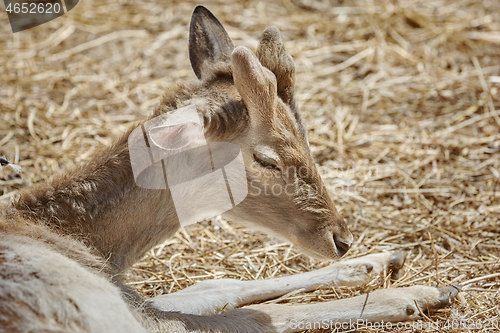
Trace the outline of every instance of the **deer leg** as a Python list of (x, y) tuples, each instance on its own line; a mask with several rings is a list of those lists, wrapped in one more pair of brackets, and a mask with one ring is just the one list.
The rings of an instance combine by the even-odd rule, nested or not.
[(337, 262), (327, 267), (309, 272), (279, 278), (251, 281), (242, 281), (229, 279), (209, 280), (203, 281), (176, 293), (158, 296), (148, 300), (149, 305), (159, 310), (166, 311), (177, 311), (185, 313), (204, 315), (230, 310), (251, 303), (258, 302), (278, 297), (290, 292), (300, 289), (306, 291), (311, 291), (322, 285), (331, 284), (339, 286), (360, 286), (366, 284), (377, 274), (389, 270), (396, 276), (404, 263), (407, 253), (400, 251), (372, 254), (358, 258)]
[[(414, 286), (412, 287), (377, 290), (372, 293), (351, 298), (321, 303), (301, 305), (267, 304), (252, 305), (220, 314), (204, 316), (174, 312), (166, 312), (154, 309), (150, 310), (148, 318), (148, 327), (150, 332), (205, 333), (230, 333), (234, 332), (247, 333), (285, 333), (298, 332), (310, 329), (350, 330), (354, 331), (358, 328), (373, 326), (391, 331), (399, 327), (396, 322), (411, 320), (419, 316), (420, 312), (440, 308), (448, 305), (459, 291), (457, 287), (449, 287), (437, 288), (425, 286)], [(427, 330), (429, 326), (420, 328), (416, 322), (411, 328), (419, 330)], [(403, 324), (402, 328), (408, 328), (407, 324)]]
[(389, 330), (399, 327), (394, 323), (414, 319), (419, 316), (421, 311), (433, 310), (449, 305), (460, 290), (456, 287), (445, 287), (439, 288), (424, 286), (413, 286), (404, 288), (380, 289), (368, 294), (334, 301), (313, 304), (299, 305), (267, 304), (252, 305), (234, 311), (252, 309), (260, 312), (271, 318), (273, 332), (297, 332), (309, 329), (328, 329), (355, 330), (371, 323)]

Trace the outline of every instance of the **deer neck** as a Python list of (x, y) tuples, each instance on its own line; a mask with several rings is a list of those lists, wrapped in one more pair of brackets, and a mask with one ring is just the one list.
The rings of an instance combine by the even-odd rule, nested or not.
[(179, 226), (172, 200), (169, 192), (165, 190), (145, 190), (138, 187), (135, 183), (130, 163), (127, 141), (128, 133), (112, 147), (102, 152), (86, 165), (22, 194), (14, 206), (22, 217), (35, 223), (45, 225), (60, 234), (69, 235), (82, 241), (110, 263), (113, 273), (120, 273), (142, 257), (146, 251), (173, 235)]

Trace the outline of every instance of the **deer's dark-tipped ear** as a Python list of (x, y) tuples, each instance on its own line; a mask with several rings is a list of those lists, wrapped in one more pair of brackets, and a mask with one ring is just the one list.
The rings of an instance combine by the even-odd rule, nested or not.
[(234, 46), (230, 38), (222, 25), (216, 17), (204, 6), (198, 5), (193, 12), (190, 25), (189, 40), (189, 55), (192, 67), (197, 77), (201, 79), (206, 76), (211, 64), (227, 61), (229, 60)]

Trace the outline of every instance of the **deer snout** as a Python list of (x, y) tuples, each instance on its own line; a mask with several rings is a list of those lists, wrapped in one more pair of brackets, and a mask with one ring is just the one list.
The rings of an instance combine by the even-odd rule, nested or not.
[(347, 253), (353, 242), (353, 236), (343, 219), (340, 216), (340, 220), (336, 227), (332, 230), (334, 243), (338, 257), (341, 257)]
[(347, 253), (350, 248), (352, 244), (352, 234), (348, 233), (351, 235), (348, 239), (344, 239), (336, 235), (333, 236), (334, 242), (336, 248), (336, 252), (339, 258), (343, 256)]

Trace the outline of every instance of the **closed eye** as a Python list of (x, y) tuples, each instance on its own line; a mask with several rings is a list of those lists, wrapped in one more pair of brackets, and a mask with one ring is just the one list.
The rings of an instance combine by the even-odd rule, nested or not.
[(255, 154), (254, 153), (253, 157), (256, 162), (261, 166), (267, 169), (278, 170), (276, 171), (281, 171), (281, 170), (277, 165), (275, 161), (268, 158), (266, 158), (260, 157)]

